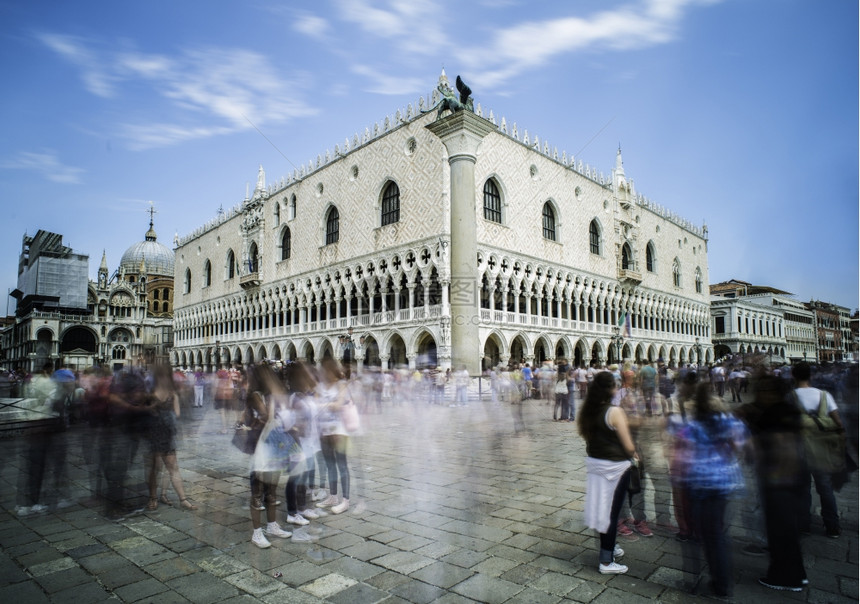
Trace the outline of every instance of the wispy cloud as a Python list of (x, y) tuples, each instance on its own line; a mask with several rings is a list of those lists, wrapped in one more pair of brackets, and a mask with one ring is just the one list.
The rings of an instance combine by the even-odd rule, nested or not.
[(426, 87), (426, 81), (420, 78), (414, 77), (400, 77), (392, 75), (387, 75), (366, 65), (358, 64), (351, 67), (352, 72), (363, 76), (368, 85), (363, 89), (368, 92), (384, 95), (400, 95), (418, 93)]
[(434, 54), (438, 48), (449, 44), (443, 25), (447, 9), (434, 0), (391, 0), (373, 5), (367, 0), (337, 0), (338, 17), (346, 21), (357, 25), (365, 32), (375, 37), (389, 39), (394, 42), (398, 50), (409, 54), (424, 55)]
[[(79, 68), (87, 91), (102, 97), (119, 97), (126, 86), (142, 89), (172, 105), (172, 120), (118, 124), (114, 127), (127, 139), (130, 147), (138, 150), (175, 144), (183, 141), (207, 138), (252, 128), (250, 121), (260, 127), (314, 114), (316, 109), (301, 99), (302, 83), (300, 78), (284, 79), (264, 55), (250, 50), (206, 47), (186, 49), (175, 56), (124, 50), (94, 50), (101, 47), (97, 42), (53, 34), (41, 34), (39, 39)], [(139, 101), (136, 94), (132, 107), (133, 113), (144, 114), (150, 111), (149, 104)]]
[(320, 40), (326, 40), (330, 33), (331, 28), (327, 20), (318, 16), (306, 13), (300, 13), (295, 18), (293, 22), (293, 29), (312, 38)]
[(33, 171), (39, 173), (42, 177), (52, 181), (64, 184), (82, 184), (83, 169), (66, 165), (61, 162), (53, 150), (44, 150), (40, 153), (21, 151), (16, 157), (0, 162), (0, 169)]
[(721, 0), (644, 0), (640, 3), (624, 5), (613, 10), (600, 12), (588, 17), (567, 17), (529, 22), (496, 31), (489, 44), (464, 49), (460, 54), (461, 59), (475, 75), (474, 80), (480, 86), (490, 88), (499, 86), (528, 69), (538, 67), (560, 55), (587, 50), (600, 49), (629, 50), (667, 43), (676, 37), (685, 9), (693, 5), (712, 4)]

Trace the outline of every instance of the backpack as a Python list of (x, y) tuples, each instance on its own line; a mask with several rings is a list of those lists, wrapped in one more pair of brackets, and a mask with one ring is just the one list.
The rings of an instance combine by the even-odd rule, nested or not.
[(845, 469), (846, 451), (846, 444), (844, 431), (827, 412), (826, 392), (821, 390), (819, 406), (816, 412), (809, 414), (800, 402), (796, 392), (791, 392), (796, 404), (801, 410), (802, 434), (807, 463), (811, 469), (828, 473), (840, 472)]

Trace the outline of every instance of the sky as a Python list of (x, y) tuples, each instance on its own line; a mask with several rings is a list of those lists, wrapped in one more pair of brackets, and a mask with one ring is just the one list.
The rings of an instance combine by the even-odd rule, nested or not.
[(0, 194), (4, 218), (0, 223), (0, 289), (15, 289), (22, 236), (42, 229), (62, 234), (66, 245), (90, 257), (90, 275), (95, 278), (103, 250), (113, 271), (126, 248), (144, 238), (153, 201), (158, 240), (166, 245), (241, 201), (262, 164), (271, 183), (384, 118), (433, 91), (443, 65), (451, 80), (460, 73), (483, 108), (609, 174), (621, 144), (626, 174), (640, 193), (696, 224), (708, 223), (710, 282), (738, 279), (790, 291), (802, 302), (815, 298), (853, 308), (858, 307), (858, 5), (850, 0), (587, 0), (556, 2), (532, 0), (325, 0), (284, 2), (203, 0), (128, 2), (0, 0)]

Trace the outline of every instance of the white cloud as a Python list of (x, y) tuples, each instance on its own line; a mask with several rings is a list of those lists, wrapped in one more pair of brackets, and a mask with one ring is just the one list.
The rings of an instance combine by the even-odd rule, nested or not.
[(368, 92), (385, 95), (400, 95), (418, 93), (427, 85), (423, 79), (415, 77), (401, 77), (388, 75), (384, 74), (377, 70), (365, 65), (358, 64), (351, 66), (351, 70), (358, 75), (362, 75), (369, 85), (363, 89)]
[(20, 152), (17, 157), (0, 162), (0, 168), (14, 170), (26, 170), (38, 172), (43, 177), (52, 181), (64, 184), (82, 184), (81, 176), (84, 171), (83, 169), (65, 165), (58, 159), (55, 150), (45, 150), (41, 153), (27, 152)]
[(622, 6), (612, 10), (599, 12), (589, 17), (568, 17), (529, 22), (498, 31), (489, 44), (480, 47), (466, 48), (460, 54), (460, 58), (474, 74), (473, 78), (479, 86), (489, 88), (498, 86), (530, 68), (537, 67), (560, 55), (592, 49), (608, 48), (617, 50), (642, 48), (669, 42), (674, 39), (685, 9), (692, 5), (709, 4), (719, 0), (645, 0), (639, 3)]
[(367, 33), (375, 37), (393, 40), (399, 50), (409, 54), (424, 55), (434, 54), (438, 48), (449, 44), (448, 38), (442, 27), (445, 15), (450, 11), (433, 0), (386, 0), (387, 9), (373, 6), (366, 0), (338, 0), (338, 16), (345, 21), (356, 24)]
[[(125, 86), (140, 88), (168, 102), (173, 108), (171, 122), (118, 124), (115, 129), (129, 141), (129, 147), (139, 150), (174, 144), (188, 140), (206, 138), (252, 128), (251, 123), (259, 127), (317, 113), (316, 109), (303, 101), (300, 93), (303, 87), (299, 80), (285, 80), (264, 55), (244, 49), (203, 47), (188, 49), (175, 56), (128, 51), (118, 52), (93, 50), (95, 43), (86, 44), (80, 39), (45, 33), (38, 38), (79, 68), (87, 90), (102, 97), (118, 97)], [(130, 113), (143, 114), (155, 111), (153, 104), (142, 100), (145, 96), (136, 91)]]
[(307, 14), (302, 13), (298, 15), (293, 22), (293, 28), (297, 31), (310, 37), (320, 40), (326, 40), (330, 31), (329, 23), (324, 19), (315, 15)]

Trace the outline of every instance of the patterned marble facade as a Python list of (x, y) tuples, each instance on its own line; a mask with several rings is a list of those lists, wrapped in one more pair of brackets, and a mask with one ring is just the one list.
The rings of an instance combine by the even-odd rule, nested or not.
[(539, 362), (564, 357), (581, 363), (662, 358), (671, 364), (711, 360), (706, 227), (695, 226), (638, 194), (624, 170), (620, 148), (609, 178), (562, 153), (477, 106), (475, 113), (492, 126), (475, 155), (474, 203), (477, 223), (474, 283), (451, 287), (451, 174), (446, 146), (426, 127), (435, 120), (435, 93), (350, 139), (269, 186), (261, 166), (254, 191), (246, 199), (177, 242), (173, 364), (182, 367), (206, 367), (264, 359), (320, 359), (329, 355), (376, 366), (437, 364), (451, 366), (451, 325), (464, 317), (451, 314), (452, 303), (475, 305), (480, 344), (473, 354), (488, 363), (515, 361)]

